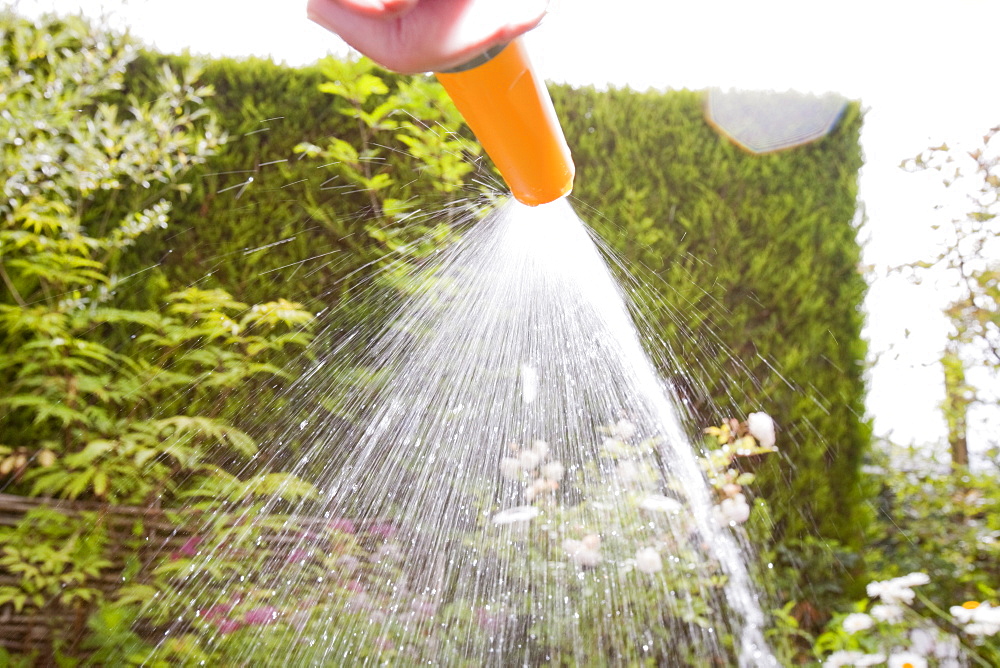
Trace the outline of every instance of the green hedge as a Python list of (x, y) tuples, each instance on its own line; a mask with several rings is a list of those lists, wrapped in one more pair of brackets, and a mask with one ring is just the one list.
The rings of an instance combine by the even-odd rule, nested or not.
[[(856, 178), (861, 164), (859, 107), (851, 104), (835, 132), (820, 141), (775, 155), (751, 156), (722, 139), (703, 119), (701, 94), (693, 92), (596, 91), (554, 87), (553, 95), (577, 164), (576, 208), (649, 287), (639, 300), (674, 356), (665, 371), (682, 388), (696, 427), (753, 410), (765, 410), (777, 418), (785, 461), (765, 465), (762, 474), (778, 541), (817, 536), (857, 546), (863, 509), (857, 471), (870, 439), (863, 408), (865, 347), (860, 335), (865, 284), (859, 272), (855, 219)], [(293, 148), (301, 141), (321, 143), (331, 135), (359, 145), (358, 126), (332, 110), (332, 97), (316, 90), (324, 75), (316, 68), (293, 69), (258, 60), (208, 62), (203, 77), (218, 93), (207, 102), (218, 112), (230, 137), (227, 148), (197, 173), (191, 197), (175, 206), (171, 228), (145, 240), (138, 263), (122, 272), (156, 267), (135, 279), (137, 296), (156, 289), (155, 272), (168, 273), (173, 284), (220, 285), (247, 302), (261, 301), (277, 291), (314, 306), (350, 302), (361, 274), (352, 273), (380, 254), (380, 242), (369, 234), (364, 221), (371, 206), (364, 193), (322, 189), (327, 175), (316, 160), (300, 160)], [(133, 65), (132, 92), (138, 92), (165, 58), (147, 54)], [(431, 178), (408, 186), (425, 196), (435, 196)], [(403, 161), (387, 169), (405, 170)]]
[(711, 424), (740, 411), (764, 410), (775, 416), (781, 428), (779, 443), (786, 461), (771, 461), (762, 472), (778, 538), (795, 539), (817, 534), (855, 547), (860, 540), (861, 494), (858, 471), (871, 436), (864, 414), (864, 358), (861, 304), (867, 287), (859, 270), (860, 250), (856, 238), (857, 175), (861, 166), (859, 105), (850, 104), (834, 133), (815, 143), (767, 156), (748, 154), (718, 135), (704, 120), (702, 94), (686, 91), (650, 92), (555, 89), (554, 98), (579, 168), (574, 194), (588, 206), (579, 209), (606, 241), (635, 265), (656, 295), (641, 298), (675, 359), (667, 373), (676, 379), (700, 424)]

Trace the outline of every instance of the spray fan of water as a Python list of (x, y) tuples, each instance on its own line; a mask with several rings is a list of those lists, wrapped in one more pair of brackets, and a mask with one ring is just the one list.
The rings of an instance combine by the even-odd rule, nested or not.
[[(587, 230), (565, 200), (532, 209), (513, 202), (490, 212), (411, 283), (413, 296), (376, 334), (360, 333), (367, 362), (379, 368), (378, 382), (329, 397), (338, 355), (321, 360), (289, 392), (301, 403), (323, 401), (327, 409), (290, 428), (286, 439), (308, 442), (292, 471), (316, 484), (318, 496), (289, 502), (280, 489), (263, 507), (229, 509), (242, 540), (260, 546), (264, 532), (278, 548), (233, 567), (222, 567), (237, 538), (201, 546), (194, 565), (179, 578), (175, 599), (156, 603), (173, 611), (164, 642), (196, 626), (221, 646), (239, 636), (234, 665), (269, 650), (281, 665), (419, 664), (450, 665), (633, 665), (644, 662), (677, 665), (774, 664), (761, 635), (762, 617), (738, 547), (727, 528), (716, 520), (703, 473), (677, 418), (670, 392), (645, 355), (621, 292)], [(251, 605), (259, 619), (234, 623), (235, 610)]]

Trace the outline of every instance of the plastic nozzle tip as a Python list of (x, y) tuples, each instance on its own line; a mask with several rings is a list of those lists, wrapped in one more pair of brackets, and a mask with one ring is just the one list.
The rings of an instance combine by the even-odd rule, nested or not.
[(496, 55), (468, 69), (437, 73), (437, 77), (498, 169), (517, 200), (531, 207), (553, 201), (569, 193), (572, 189), (575, 169), (570, 152), (546, 87), (532, 67), (522, 40), (518, 37)]

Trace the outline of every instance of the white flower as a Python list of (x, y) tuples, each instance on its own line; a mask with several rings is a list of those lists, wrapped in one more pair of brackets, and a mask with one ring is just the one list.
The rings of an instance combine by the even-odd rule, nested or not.
[(493, 516), (492, 521), (493, 525), (502, 525), (529, 521), (540, 514), (540, 510), (534, 506), (519, 506), (499, 512)]
[(881, 654), (863, 654), (863, 655), (855, 659), (853, 665), (857, 667), (877, 665), (886, 661), (885, 655)]
[(605, 438), (602, 443), (602, 447), (605, 455), (614, 457), (615, 456), (624, 455), (628, 453), (628, 448), (622, 440), (617, 438)]
[(963, 630), (967, 633), (979, 636), (991, 636), (1000, 633), (1000, 607), (994, 607), (988, 603), (979, 603), (975, 601), (970, 601), (960, 606), (952, 606), (949, 611), (959, 622), (965, 625)]
[(866, 588), (867, 594), (873, 598), (879, 598), (886, 604), (895, 605), (903, 603), (908, 605), (912, 603), (915, 595), (911, 587), (929, 583), (929, 577), (923, 573), (915, 572), (904, 576), (884, 581), (875, 581), (868, 584)]
[(950, 634), (939, 633), (932, 653), (939, 659), (939, 668), (943, 668), (949, 665), (949, 660), (954, 660), (957, 667), (957, 660), (962, 652), (960, 640), (956, 635)]
[(758, 442), (763, 447), (771, 447), (775, 444), (776, 438), (774, 421), (767, 413), (761, 412), (756, 412), (750, 414), (747, 418), (747, 428), (749, 432)]
[(542, 476), (547, 479), (553, 481), (559, 481), (564, 477), (565, 469), (561, 462), (557, 461), (552, 461), (542, 466), (540, 470)]
[(562, 546), (572, 561), (577, 565), (581, 567), (593, 567), (600, 563), (601, 557), (599, 550), (601, 541), (599, 536), (591, 534), (579, 540), (568, 539), (564, 540)]
[(612, 435), (622, 440), (627, 440), (631, 438), (635, 435), (637, 430), (636, 425), (629, 421), (624, 419), (622, 419), (612, 426), (611, 431)]
[(1000, 625), (975, 622), (964, 626), (964, 631), (972, 635), (981, 636), (991, 636), (1000, 633)]
[(521, 465), (519, 459), (510, 457), (505, 457), (501, 459), (500, 466), (501, 475), (508, 479), (517, 479), (521, 477)]
[(846, 633), (851, 634), (871, 628), (875, 622), (869, 615), (862, 613), (851, 613), (844, 618), (841, 625)]
[(660, 556), (656, 549), (651, 547), (647, 547), (638, 550), (635, 557), (635, 563), (637, 570), (647, 573), (654, 573), (662, 570), (662, 561)]
[(742, 491), (742, 486), (738, 484), (732, 483), (727, 483), (722, 487), (722, 491), (725, 496), (730, 497), (734, 496)]
[(863, 653), (856, 651), (839, 650), (831, 654), (823, 663), (823, 668), (841, 668), (844, 666), (854, 665), (855, 661), (864, 655)]
[(930, 583), (930, 579), (927, 574), (920, 572), (912, 572), (907, 575), (896, 578), (890, 581), (899, 586), (909, 588)]
[(530, 503), (537, 497), (553, 491), (558, 488), (558, 484), (555, 481), (542, 478), (537, 478), (525, 492), (525, 499)]
[(538, 372), (533, 366), (526, 364), (522, 364), (520, 368), (521, 384), (521, 395), (523, 403), (531, 403), (537, 398), (539, 382), (538, 381)]
[(624, 483), (630, 483), (639, 480), (641, 476), (641, 472), (634, 462), (627, 461), (618, 463), (616, 470), (616, 474), (619, 480)]
[(866, 588), (867, 594), (873, 598), (879, 598), (889, 605), (908, 604), (912, 603), (915, 595), (911, 589), (899, 586), (895, 584), (891, 581), (877, 581), (869, 583)]
[(910, 647), (912, 651), (924, 656), (937, 653), (936, 631), (932, 628), (917, 628), (912, 630), (909, 635), (910, 641)]
[(977, 623), (1000, 625), (1000, 607), (994, 607), (987, 603), (983, 603), (974, 609), (973, 621)]
[(890, 654), (888, 658), (888, 668), (927, 668), (928, 664), (924, 657), (912, 651), (902, 651)]
[(716, 518), (719, 523), (723, 525), (740, 524), (744, 522), (749, 518), (750, 508), (744, 495), (741, 493), (729, 498), (723, 499), (714, 509)]
[(651, 495), (643, 500), (638, 506), (642, 509), (657, 512), (662, 512), (674, 514), (683, 510), (684, 506), (678, 500), (662, 495)]
[(541, 459), (537, 453), (528, 449), (527, 451), (521, 452), (518, 458), (519, 464), (522, 469), (526, 471), (531, 471), (538, 465)]
[(883, 622), (896, 623), (902, 621), (905, 613), (904, 609), (896, 605), (880, 604), (872, 607), (869, 614), (876, 620)]
[(532, 451), (538, 456), (540, 460), (545, 458), (549, 452), (549, 446), (547, 442), (543, 440), (535, 440), (532, 445)]
[(981, 605), (973, 601), (959, 606), (950, 606), (950, 612), (960, 624), (968, 624), (972, 621), (975, 610)]

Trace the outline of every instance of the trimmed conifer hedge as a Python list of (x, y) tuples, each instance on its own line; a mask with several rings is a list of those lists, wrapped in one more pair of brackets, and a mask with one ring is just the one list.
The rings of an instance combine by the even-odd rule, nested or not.
[(673, 368), (663, 370), (675, 380), (699, 424), (712, 424), (742, 411), (764, 410), (775, 416), (780, 426), (779, 445), (785, 457), (768, 461), (760, 472), (771, 507), (774, 537), (780, 540), (797, 540), (816, 535), (857, 547), (864, 513), (858, 472), (871, 437), (865, 416), (863, 317), (861, 306), (867, 285), (859, 269), (856, 205), (858, 171), (861, 165), (859, 104), (849, 104), (836, 130), (817, 142), (774, 154), (750, 155), (720, 136), (704, 119), (702, 94), (688, 91), (656, 92), (555, 88), (553, 94), (578, 167), (574, 195), (587, 204), (579, 210), (606, 241), (638, 268), (638, 276), (656, 283), (640, 299), (673, 352)]
[[(752, 410), (766, 410), (778, 419), (783, 460), (761, 466), (773, 524), (769, 528), (780, 543), (814, 536), (858, 546), (863, 508), (858, 468), (871, 438), (863, 407), (865, 345), (860, 336), (865, 283), (858, 269), (860, 251), (856, 239), (856, 181), (861, 162), (859, 105), (851, 104), (834, 132), (818, 142), (776, 154), (751, 156), (723, 139), (704, 121), (700, 93), (555, 88), (552, 93), (577, 164), (576, 208), (647, 285), (639, 305), (674, 353), (667, 372), (702, 426)], [(197, 173), (191, 194), (175, 207), (170, 228), (146, 239), (134, 266), (120, 268), (123, 274), (148, 269), (133, 280), (135, 299), (157, 295), (157, 274), (170, 274), (172, 284), (219, 285), (251, 304), (279, 292), (313, 306), (349, 302), (359, 269), (378, 255), (377, 244), (365, 230), (366, 194), (325, 189), (315, 161), (300, 160), (293, 148), (302, 141), (320, 143), (330, 135), (358, 145), (358, 127), (331, 110), (331, 98), (316, 88), (325, 79), (317, 67), (294, 69), (262, 61), (208, 61), (203, 77), (218, 93), (209, 101), (231, 138), (225, 150)], [(132, 93), (139, 94), (156, 68), (179, 59), (146, 54), (133, 65)], [(433, 182), (423, 181), (408, 186), (433, 195)]]

